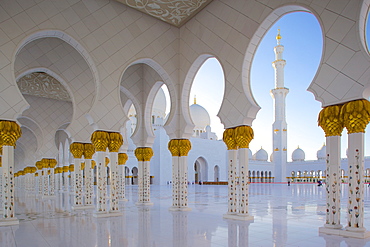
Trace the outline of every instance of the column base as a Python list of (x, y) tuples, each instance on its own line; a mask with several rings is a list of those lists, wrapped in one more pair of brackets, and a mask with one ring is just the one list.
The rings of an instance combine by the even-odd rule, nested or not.
[(44, 195), (43, 194), (42, 199), (56, 199), (56, 198), (55, 194), (54, 196)]
[(16, 218), (10, 218), (6, 219), (2, 218), (4, 219), (0, 219), (0, 226), (6, 226), (19, 225), (19, 220)]
[(354, 228), (346, 227), (346, 229), (336, 229), (324, 227), (320, 227), (319, 229), (319, 233), (327, 234), (332, 235), (336, 235), (346, 237), (357, 238), (362, 239), (369, 238), (370, 236), (370, 231), (366, 231), (366, 228)]
[(92, 209), (96, 208), (92, 205), (76, 205), (71, 207), (73, 208), (71, 209), (76, 210), (83, 210)]
[(187, 207), (181, 207), (175, 206), (171, 206), (169, 209), (169, 211), (191, 211), (192, 209), (193, 208)]
[(121, 216), (124, 214), (122, 212), (116, 211), (109, 211), (109, 216), (112, 217)]
[(246, 221), (250, 221), (254, 220), (254, 216), (247, 215), (241, 214), (225, 214), (224, 213), (223, 218), (228, 219), (239, 220)]
[(95, 212), (94, 214), (93, 212), (93, 217), (99, 218), (108, 217), (110, 216), (108, 212)]
[(325, 224), (324, 227), (321, 228), (337, 229), (341, 229), (344, 227), (340, 224), (337, 225)]
[(151, 206), (155, 204), (151, 202), (150, 202), (138, 202), (134, 204), (137, 206)]

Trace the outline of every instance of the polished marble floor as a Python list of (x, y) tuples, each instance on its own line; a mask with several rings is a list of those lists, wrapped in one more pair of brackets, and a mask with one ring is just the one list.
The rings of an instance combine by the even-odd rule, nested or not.
[[(20, 222), (19, 226), (5, 227), (0, 227), (0, 247), (44, 247), (49, 246), (86, 247), (95, 246), (99, 247), (112, 246), (135, 247), (165, 247), (170, 246), (177, 247), (230, 246), (303, 246), (352, 246), (356, 247), (365, 246), (370, 246), (370, 238), (366, 240), (348, 238), (337, 236), (319, 234), (318, 228), (323, 226), (325, 218), (325, 187), (318, 187), (314, 184), (293, 184), (289, 187), (284, 184), (250, 184), (250, 214), (254, 216), (254, 221), (245, 222), (232, 220), (225, 220), (222, 216), (227, 210), (227, 186), (199, 185), (189, 185), (189, 206), (193, 209), (189, 212), (172, 212), (167, 209), (171, 206), (171, 186), (151, 186), (153, 207), (139, 207), (135, 205), (137, 198), (137, 186), (127, 186), (127, 197), (129, 201), (121, 204), (122, 216), (103, 218), (96, 218), (92, 216), (92, 212), (70, 211), (70, 196), (66, 193), (61, 193), (56, 199), (43, 200), (30, 193), (16, 192), (16, 215)], [(365, 227), (370, 231), (370, 187), (365, 187)], [(342, 185), (342, 217), (341, 222), (345, 225), (346, 197), (346, 185)]]

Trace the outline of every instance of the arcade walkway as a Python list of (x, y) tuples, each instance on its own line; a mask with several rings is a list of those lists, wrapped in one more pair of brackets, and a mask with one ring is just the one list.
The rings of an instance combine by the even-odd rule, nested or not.
[[(255, 217), (254, 222), (248, 222), (224, 220), (222, 216), (227, 210), (227, 186), (197, 185), (189, 185), (189, 205), (193, 210), (189, 212), (171, 212), (167, 209), (171, 206), (171, 186), (151, 186), (151, 195), (154, 206), (146, 208), (139, 208), (135, 205), (137, 192), (137, 186), (127, 186), (127, 197), (129, 201), (120, 205), (124, 216), (105, 218), (92, 218), (92, 212), (71, 212), (67, 194), (63, 194), (54, 200), (37, 200), (34, 195), (26, 195), (16, 190), (16, 208), (17, 216), (20, 221), (19, 226), (9, 227), (0, 227), (0, 246), (7, 247), (42, 247), (51, 246), (86, 247), (95, 246), (100, 247), (111, 246), (134, 247), (168, 247), (173, 246), (180, 247), (227, 246), (231, 247), (238, 246), (298, 246), (302, 247), (323, 246), (370, 246), (370, 238), (366, 240), (355, 239), (326, 235), (319, 236), (318, 228), (324, 225), (325, 215), (325, 187), (318, 187), (314, 184), (293, 184), (289, 187), (283, 184), (250, 184), (250, 214)], [(368, 210), (370, 206), (370, 187), (365, 187), (365, 227), (370, 231), (370, 214)], [(346, 225), (346, 189), (342, 196), (342, 224)]]

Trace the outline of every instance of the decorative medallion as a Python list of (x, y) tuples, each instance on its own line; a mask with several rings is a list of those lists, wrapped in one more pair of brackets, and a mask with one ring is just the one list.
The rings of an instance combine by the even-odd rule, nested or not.
[(168, 23), (177, 27), (179, 27), (183, 25), (200, 11), (213, 0), (115, 0), (130, 7)]

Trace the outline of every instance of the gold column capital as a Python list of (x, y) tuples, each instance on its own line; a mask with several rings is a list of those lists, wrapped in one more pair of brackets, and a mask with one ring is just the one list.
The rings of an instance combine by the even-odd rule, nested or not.
[(223, 135), (223, 141), (224, 141), (226, 145), (228, 150), (236, 150), (237, 148), (237, 144), (235, 138), (235, 128), (227, 128), (229, 129), (225, 129)]
[(254, 133), (252, 128), (250, 126), (242, 125), (244, 126), (239, 126), (235, 128), (234, 133), (235, 137), (235, 141), (238, 148), (249, 148), (249, 144), (254, 137)]
[(2, 156), (0, 156), (0, 167), (2, 167)]
[(81, 170), (84, 170), (85, 168), (85, 162), (82, 162), (81, 165)]
[(38, 170), (42, 170), (43, 168), (43, 162), (41, 161), (37, 161), (36, 164), (35, 164)]
[(370, 103), (368, 100), (362, 99), (360, 100), (351, 101), (346, 103), (345, 103), (341, 109), (340, 116), (343, 123), (347, 130), (348, 134), (357, 133), (364, 133), (367, 125), (370, 119)]
[(168, 148), (172, 155), (173, 156), (187, 156), (189, 152), (191, 149), (191, 144), (190, 140), (186, 139), (171, 139), (168, 144)]
[(95, 152), (95, 148), (93, 144), (91, 143), (85, 143), (84, 146), (84, 150), (83, 154), (85, 159), (92, 159), (92, 155), (93, 156)]
[(110, 164), (110, 159), (107, 157), (105, 157), (105, 167), (108, 167), (109, 162)]
[(44, 158), (41, 160), (43, 167), (44, 168), (49, 168), (49, 159)]
[(91, 169), (94, 169), (96, 165), (96, 161), (94, 160), (92, 160), (91, 163)]
[(68, 172), (69, 170), (69, 166), (63, 166), (63, 172)]
[(150, 160), (154, 154), (152, 148), (148, 147), (139, 147), (135, 149), (135, 155), (139, 162), (140, 161), (150, 161)]
[(70, 172), (74, 172), (74, 164), (70, 164), (69, 167), (68, 167)]
[(92, 133), (91, 137), (91, 141), (94, 146), (96, 151), (101, 152), (105, 152), (109, 144), (109, 140), (110, 140), (109, 136), (109, 132), (103, 131), (96, 131)]
[(57, 164), (57, 160), (55, 159), (49, 159), (49, 168), (55, 168)]
[(128, 155), (125, 153), (118, 153), (118, 165), (125, 165), (125, 164), (128, 159)]
[(123, 138), (121, 134), (117, 132), (109, 132), (109, 143), (108, 148), (110, 152), (118, 152), (120, 147), (122, 146), (123, 142)]
[(326, 137), (333, 136), (341, 136), (342, 130), (343, 132), (344, 124), (340, 116), (341, 110), (343, 105), (335, 105), (331, 106), (328, 106), (322, 109), (319, 114), (318, 121), (318, 126), (319, 126), (324, 130), (325, 134)]
[(74, 158), (76, 158), (81, 159), (84, 152), (84, 143), (76, 142), (74, 142), (70, 144), (70, 151), (72, 154)]
[(10, 121), (0, 120), (0, 137), (2, 146), (11, 146), (15, 147), (17, 139), (22, 135), (22, 132), (20, 127), (16, 122), (12, 121)]

